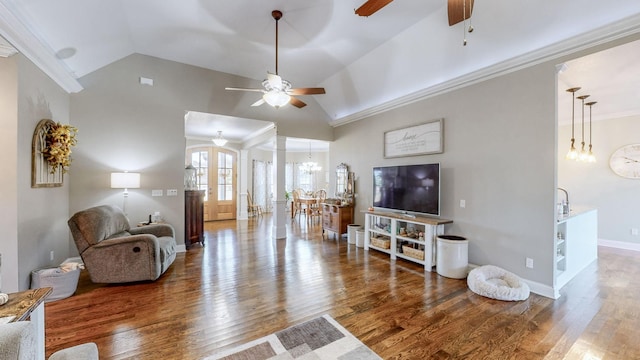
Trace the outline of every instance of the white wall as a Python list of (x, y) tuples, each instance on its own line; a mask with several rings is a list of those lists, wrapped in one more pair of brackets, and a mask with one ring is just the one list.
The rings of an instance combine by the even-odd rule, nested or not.
[[(568, 189), (571, 205), (591, 206), (598, 209), (598, 238), (606, 240), (617, 241), (640, 245), (640, 236), (631, 235), (631, 228), (640, 228), (640, 219), (637, 214), (640, 213), (640, 180), (626, 179), (615, 174), (609, 167), (609, 158), (615, 150), (627, 144), (640, 143), (640, 116), (636, 116), (596, 122), (593, 123), (593, 150), (597, 159), (597, 163), (582, 163), (564, 159), (568, 150), (571, 136), (571, 126), (560, 126), (558, 133), (558, 186)], [(577, 143), (580, 144), (580, 131), (576, 131)], [(594, 112), (598, 110), (594, 107)]]

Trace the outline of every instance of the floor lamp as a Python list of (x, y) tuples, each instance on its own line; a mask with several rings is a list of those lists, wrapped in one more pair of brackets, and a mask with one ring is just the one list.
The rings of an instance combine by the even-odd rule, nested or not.
[(111, 173), (111, 188), (124, 189), (123, 194), (123, 205), (122, 209), (126, 217), (127, 214), (126, 209), (126, 204), (128, 196), (128, 189), (133, 188), (140, 188), (140, 173), (120, 172)]

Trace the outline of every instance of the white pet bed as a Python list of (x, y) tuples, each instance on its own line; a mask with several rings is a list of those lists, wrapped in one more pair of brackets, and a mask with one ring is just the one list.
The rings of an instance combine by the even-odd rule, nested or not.
[(527, 284), (514, 274), (496, 266), (490, 265), (485, 265), (473, 269), (469, 274), (467, 278), (467, 282), (470, 290), (479, 295), (498, 300), (513, 301), (526, 300), (529, 296), (530, 290)]

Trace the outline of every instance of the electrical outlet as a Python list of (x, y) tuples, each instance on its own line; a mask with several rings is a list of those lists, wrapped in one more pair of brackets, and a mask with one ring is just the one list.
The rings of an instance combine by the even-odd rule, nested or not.
[(526, 258), (526, 267), (529, 268), (533, 269), (534, 265), (533, 264), (533, 259), (531, 258)]
[(177, 196), (178, 192), (177, 194), (177, 189), (167, 189), (167, 196)]
[(639, 234), (639, 232), (638, 228), (631, 228), (631, 235), (636, 236), (640, 235)]
[(50, 261), (53, 261), (54, 259), (54, 251), (50, 251)]
[(460, 204), (459, 202), (461, 208), (465, 208), (466, 206), (466, 201), (464, 200), (460, 200)]

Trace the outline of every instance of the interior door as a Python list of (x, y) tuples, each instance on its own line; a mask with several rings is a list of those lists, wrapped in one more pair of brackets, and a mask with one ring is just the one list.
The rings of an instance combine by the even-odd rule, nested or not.
[(227, 220), (236, 218), (236, 153), (223, 149), (214, 148), (214, 157), (213, 170), (209, 172), (216, 177), (211, 181), (211, 185), (209, 189), (210, 196), (214, 202), (211, 206), (211, 220)]
[(236, 182), (237, 176), (236, 156), (235, 152), (215, 147), (200, 147), (187, 150), (187, 155), (191, 160), (191, 164), (197, 169), (197, 184), (199, 190), (205, 190), (204, 207), (204, 221), (236, 219), (236, 214), (237, 202), (236, 195), (237, 186)]

